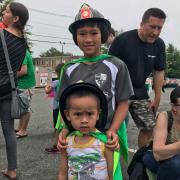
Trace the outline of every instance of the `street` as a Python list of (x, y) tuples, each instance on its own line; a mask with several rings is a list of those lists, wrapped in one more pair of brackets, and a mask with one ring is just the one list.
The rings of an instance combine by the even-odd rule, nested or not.
[[(32, 115), (31, 119), (29, 123), (28, 132), (28, 137), (17, 140), (18, 154), (18, 168), (17, 172), (18, 176), (18, 180), (55, 180), (57, 175), (58, 170), (59, 154), (45, 154), (44, 151), (45, 148), (53, 145), (55, 140), (54, 135), (54, 130), (52, 126), (52, 114), (51, 99), (47, 98), (44, 92), (44, 89), (35, 89), (35, 93), (33, 97), (32, 106)], [(137, 129), (132, 120), (130, 119), (128, 128), (129, 144), (130, 151), (137, 149)], [(4, 138), (2, 134), (2, 130), (0, 127), (0, 170), (5, 169), (7, 166), (6, 154)], [(167, 88), (163, 94), (162, 93), (162, 98), (160, 106), (160, 110), (167, 110), (170, 106), (169, 99), (169, 95), (172, 89)], [(5, 180), (7, 179), (0, 174), (0, 180)], [(130, 152), (130, 159), (134, 153)], [(18, 122), (17, 119), (15, 122), (16, 126)], [(123, 167), (124, 171), (125, 171), (126, 167)], [(123, 176), (127, 176), (125, 172)]]

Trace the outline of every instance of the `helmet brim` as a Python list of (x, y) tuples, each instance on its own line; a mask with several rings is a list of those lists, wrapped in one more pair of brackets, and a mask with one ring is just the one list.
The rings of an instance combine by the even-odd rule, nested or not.
[(66, 101), (67, 97), (69, 97), (74, 91), (81, 90), (86, 90), (90, 91), (95, 94), (97, 95), (97, 96), (100, 100), (100, 107), (101, 111), (100, 114), (99, 119), (96, 124), (96, 128), (101, 131), (103, 131), (107, 122), (108, 109), (107, 100), (103, 92), (97, 86), (87, 83), (76, 83), (67, 87), (62, 93), (59, 101), (59, 105), (61, 114), (62, 117), (64, 122), (68, 128), (70, 132), (74, 131), (74, 129), (71, 124), (67, 119), (64, 112), (66, 108)]
[(107, 27), (108, 31), (111, 27), (111, 23), (109, 22), (110, 21), (104, 18), (88, 18), (86, 19), (82, 19), (74, 22), (69, 26), (69, 30), (72, 34), (76, 29), (76, 26), (79, 24), (92, 21), (93, 22), (94, 21), (104, 23)]

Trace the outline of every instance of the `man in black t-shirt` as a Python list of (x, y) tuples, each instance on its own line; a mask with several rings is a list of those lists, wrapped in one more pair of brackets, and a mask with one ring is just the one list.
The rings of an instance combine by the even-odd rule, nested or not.
[[(159, 38), (160, 33), (164, 24), (166, 18), (166, 14), (161, 10), (157, 8), (150, 8), (143, 15), (141, 24), (139, 29), (129, 31), (123, 33), (116, 37), (111, 46), (109, 52), (109, 54), (116, 56), (124, 61), (126, 64), (130, 73), (135, 95), (131, 97), (129, 105), (129, 110), (136, 124), (140, 131), (138, 139), (138, 144), (140, 148), (145, 145), (152, 136), (153, 129), (155, 125), (155, 113), (157, 110), (160, 102), (161, 90), (163, 85), (165, 64), (165, 45), (162, 39)], [(145, 84), (146, 79), (153, 71), (153, 82), (155, 95), (154, 100), (150, 101)]]

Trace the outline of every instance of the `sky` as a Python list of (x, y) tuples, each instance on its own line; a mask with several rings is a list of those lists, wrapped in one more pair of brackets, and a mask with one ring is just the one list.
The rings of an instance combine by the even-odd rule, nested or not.
[(72, 39), (71, 33), (68, 31), (68, 27), (74, 20), (75, 15), (78, 13), (80, 6), (84, 3), (89, 4), (92, 8), (96, 9), (103, 14), (105, 18), (109, 19), (111, 23), (113, 28), (117, 30), (121, 30), (126, 31), (139, 28), (142, 16), (145, 10), (152, 7), (156, 7), (162, 9), (166, 13), (167, 17), (166, 21), (163, 28), (160, 36), (165, 42), (165, 44), (172, 43), (176, 48), (180, 49), (180, 15), (179, 10), (180, 4), (180, 0), (83, 0), (50, 0), (52, 1), (44, 0), (16, 0), (27, 6), (29, 10), (30, 16), (28, 23), (31, 26), (29, 31), (33, 34), (29, 37), (33, 40), (33, 57), (37, 57), (43, 52), (47, 51), (52, 47), (56, 48), (60, 51), (68, 52), (70, 52), (76, 55), (81, 55), (82, 53), (79, 49), (74, 43)]

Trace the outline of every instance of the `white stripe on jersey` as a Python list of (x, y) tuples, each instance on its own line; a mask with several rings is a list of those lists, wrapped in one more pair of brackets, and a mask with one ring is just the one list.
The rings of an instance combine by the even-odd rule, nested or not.
[(112, 106), (114, 112), (115, 110), (115, 85), (116, 77), (118, 72), (118, 68), (112, 63), (106, 60), (103, 60), (103, 63), (110, 69), (111, 73), (112, 80), (111, 85), (111, 91), (113, 95), (112, 100)]
[(66, 72), (69, 77), (70, 77), (70, 75), (72, 72), (80, 63), (76, 63), (67, 68)]

